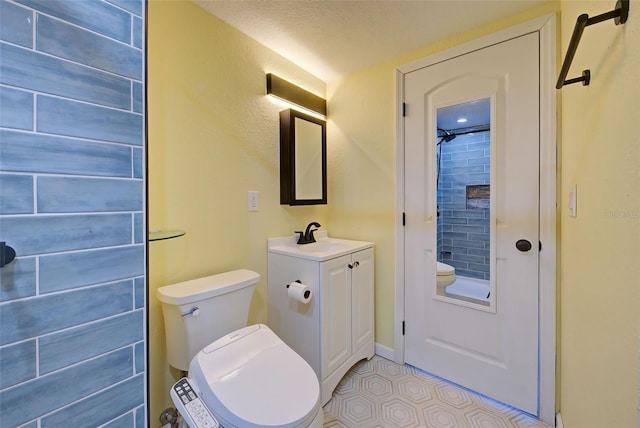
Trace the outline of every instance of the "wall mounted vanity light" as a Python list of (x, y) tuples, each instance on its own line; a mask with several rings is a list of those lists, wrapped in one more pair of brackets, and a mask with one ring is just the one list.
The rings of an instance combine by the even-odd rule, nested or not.
[(327, 110), (326, 100), (273, 74), (270, 73), (266, 75), (267, 89), (267, 94), (275, 97), (301, 108), (326, 116)]

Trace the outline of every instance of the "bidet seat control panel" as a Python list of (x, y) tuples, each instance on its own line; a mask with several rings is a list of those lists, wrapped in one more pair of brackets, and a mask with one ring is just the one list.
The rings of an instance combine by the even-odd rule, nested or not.
[(183, 377), (172, 387), (171, 392), (172, 398), (177, 409), (186, 421), (190, 428), (219, 428), (219, 424), (200, 399), (193, 388), (188, 379)]

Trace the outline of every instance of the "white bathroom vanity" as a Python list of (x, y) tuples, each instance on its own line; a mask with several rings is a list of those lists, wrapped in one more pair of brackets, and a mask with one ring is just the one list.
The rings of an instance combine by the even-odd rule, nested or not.
[[(374, 354), (374, 243), (329, 238), (326, 231), (318, 231), (315, 244), (296, 245), (297, 236), (274, 238), (268, 239), (268, 325), (279, 337), (310, 364), (316, 373), (321, 385), (321, 399), (322, 405), (329, 401), (336, 386), (351, 367), (358, 361), (365, 358), (370, 359)], [(287, 285), (297, 281), (307, 286), (312, 292), (310, 301), (305, 303), (289, 296)]]

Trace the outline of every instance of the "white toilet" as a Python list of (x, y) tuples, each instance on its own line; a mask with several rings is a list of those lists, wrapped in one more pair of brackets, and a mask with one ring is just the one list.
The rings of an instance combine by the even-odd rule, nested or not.
[(445, 288), (454, 283), (456, 279), (455, 268), (445, 263), (437, 262), (436, 271), (437, 269), (437, 281), (438, 295), (445, 295)]
[[(163, 304), (169, 365), (183, 371), (189, 370), (189, 382), (204, 405), (222, 427), (319, 428), (323, 426), (323, 412), (321, 407), (319, 382), (311, 366), (280, 339), (267, 326), (260, 324), (246, 327), (251, 296), (260, 275), (249, 270), (238, 270), (158, 288), (158, 298)], [(172, 397), (180, 409), (179, 400), (172, 389)]]

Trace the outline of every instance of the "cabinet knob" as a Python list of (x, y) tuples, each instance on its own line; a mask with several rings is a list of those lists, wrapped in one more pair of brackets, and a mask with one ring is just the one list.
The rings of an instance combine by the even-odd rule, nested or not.
[(348, 264), (348, 268), (351, 269), (352, 269), (359, 266), (359, 262), (357, 261), (356, 261), (352, 264)]

